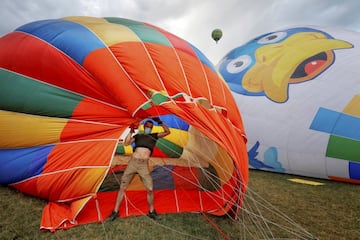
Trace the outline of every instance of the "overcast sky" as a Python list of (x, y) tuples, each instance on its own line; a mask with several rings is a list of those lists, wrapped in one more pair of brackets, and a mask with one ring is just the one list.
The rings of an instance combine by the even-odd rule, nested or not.
[[(36, 20), (60, 18), (66, 16), (74, 16), (121, 17), (150, 23), (162, 28), (190, 42), (197, 47), (215, 64), (230, 50), (261, 34), (297, 25), (333, 26), (360, 32), (360, 0), (354, 0), (59, 0), (0, 0), (0, 36), (7, 34), (19, 26)], [(223, 30), (223, 38), (216, 44), (211, 38), (211, 31), (217, 27)]]

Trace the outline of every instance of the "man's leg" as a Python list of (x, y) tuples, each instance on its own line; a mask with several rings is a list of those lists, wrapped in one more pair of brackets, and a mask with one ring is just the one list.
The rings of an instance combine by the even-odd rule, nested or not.
[(109, 220), (113, 221), (119, 216), (119, 212), (118, 210), (121, 203), (124, 197), (126, 187), (124, 187), (121, 185), (117, 195), (117, 197), (114, 209), (111, 214), (108, 218)]
[(135, 167), (133, 162), (131, 158), (126, 169), (125, 170), (123, 175), (121, 179), (120, 186), (117, 196), (115, 204), (114, 209), (111, 214), (108, 218), (112, 221), (116, 219), (118, 217), (119, 209), (121, 203), (124, 197), (125, 193), (125, 191), (132, 180), (136, 172), (136, 167)]
[(152, 212), (154, 211), (154, 194), (152, 189), (148, 189), (147, 192), (147, 199), (149, 207), (149, 211)]
[(121, 185), (117, 195), (117, 197), (114, 209), (115, 212), (118, 212), (119, 207), (124, 197), (125, 193), (126, 187), (125, 187), (122, 185)]
[(157, 214), (154, 207), (154, 200), (153, 183), (152, 178), (149, 171), (148, 164), (147, 162), (143, 162), (145, 163), (140, 167), (138, 172), (145, 187), (147, 191), (147, 200), (149, 207), (149, 211), (147, 215), (147, 216), (155, 220), (159, 220), (160, 218)]

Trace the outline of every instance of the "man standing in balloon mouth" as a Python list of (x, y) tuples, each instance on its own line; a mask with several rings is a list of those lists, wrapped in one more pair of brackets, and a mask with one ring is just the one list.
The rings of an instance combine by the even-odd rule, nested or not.
[(163, 127), (163, 132), (155, 133), (151, 133), (154, 124), (151, 120), (147, 120), (144, 124), (144, 133), (140, 134), (136, 134), (132, 136), (134, 132), (134, 125), (130, 126), (131, 129), (129, 133), (126, 137), (124, 141), (125, 146), (129, 145), (135, 142), (134, 152), (130, 160), (129, 160), (127, 168), (125, 170), (121, 179), (120, 188), (117, 197), (114, 209), (109, 217), (111, 221), (115, 220), (119, 215), (118, 209), (125, 195), (125, 191), (136, 173), (138, 173), (147, 191), (147, 199), (149, 206), (149, 211), (147, 215), (149, 217), (156, 220), (159, 218), (154, 208), (154, 203), (153, 182), (149, 170), (149, 160), (153, 151), (155, 145), (158, 138), (162, 138), (170, 134), (170, 131), (167, 125), (161, 121), (159, 117), (155, 117), (151, 119), (153, 120)]

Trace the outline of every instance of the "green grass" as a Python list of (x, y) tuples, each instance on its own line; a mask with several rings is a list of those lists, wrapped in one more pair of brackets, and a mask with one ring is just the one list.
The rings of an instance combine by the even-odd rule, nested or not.
[[(353, 240), (360, 239), (360, 186), (352, 184), (300, 177), (295, 177), (324, 183), (320, 186), (315, 186), (290, 182), (288, 178), (295, 178), (294, 176), (251, 170), (250, 175), (249, 191), (246, 195), (243, 208), (239, 215), (238, 221), (233, 221), (224, 217), (215, 217), (206, 215), (217, 227), (231, 239), (273, 239), (277, 238), (306, 239), (311, 239), (309, 235), (296, 235), (293, 231), (303, 234), (305, 230), (318, 239), (327, 240)], [(111, 239), (177, 239), (225, 239), (200, 213), (170, 214), (161, 215), (162, 219), (156, 222), (144, 216), (117, 219), (113, 222), (96, 223), (77, 226), (68, 230), (60, 230), (55, 233), (45, 232), (40, 232), (39, 227), (44, 201), (24, 195), (16, 190), (0, 186), (0, 240), (11, 239)]]

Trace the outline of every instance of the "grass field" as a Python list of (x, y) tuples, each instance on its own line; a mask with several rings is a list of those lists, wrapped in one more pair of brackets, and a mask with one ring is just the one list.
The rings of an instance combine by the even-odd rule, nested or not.
[[(144, 216), (117, 219), (116, 221), (83, 225), (66, 230), (60, 230), (54, 233), (38, 231), (44, 201), (39, 199), (23, 195), (15, 190), (0, 186), (0, 240), (10, 239), (14, 240), (29, 239), (147, 239), (257, 239), (309, 239), (313, 236), (322, 240), (360, 240), (360, 186), (358, 185), (315, 179), (251, 170), (250, 175), (249, 190), (246, 196), (238, 221), (233, 221), (227, 218), (205, 215), (214, 225), (210, 224), (203, 215), (198, 213), (170, 214), (161, 215), (162, 219), (156, 222)], [(318, 182), (324, 184), (319, 186), (290, 182), (288, 178), (299, 178)]]

